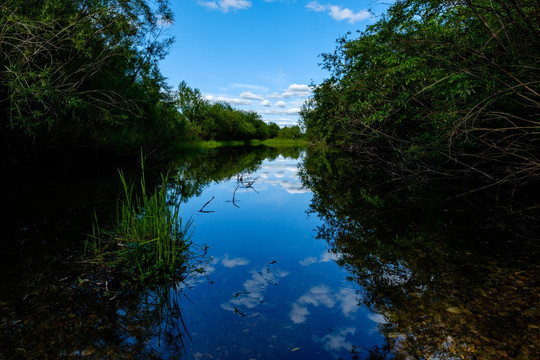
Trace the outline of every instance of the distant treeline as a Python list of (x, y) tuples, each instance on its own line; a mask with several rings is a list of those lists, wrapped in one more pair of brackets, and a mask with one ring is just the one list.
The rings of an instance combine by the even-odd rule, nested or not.
[(272, 122), (268, 124), (262, 120), (260, 115), (253, 111), (244, 111), (235, 109), (229, 104), (225, 102), (212, 102), (203, 98), (199, 90), (188, 86), (185, 82), (181, 82), (178, 87), (178, 91), (174, 93), (175, 102), (184, 119), (189, 126), (189, 136), (204, 140), (244, 140), (255, 139), (264, 140), (277, 137), (281, 138), (296, 139), (300, 138), (302, 134), (299, 126), (294, 126), (281, 128), (276, 124)]
[(323, 67), (330, 71), (330, 77), (314, 88), (314, 96), (301, 111), (302, 121), (310, 138), (345, 148), (362, 156), (364, 163), (379, 163), (395, 176), (412, 176), (426, 179), (439, 178), (451, 179), (476, 178), (488, 185), (523, 185), (540, 179), (540, 2), (536, 0), (397, 0), (378, 21), (356, 36), (350, 34), (339, 40), (335, 52), (323, 55)]
[[(99, 149), (118, 155), (137, 154), (141, 147), (147, 153), (163, 153), (182, 140), (205, 139), (221, 140), (258, 138), (263, 139), (276, 136), (295, 137), (299, 134), (298, 128), (282, 130), (275, 124), (266, 125), (256, 113), (236, 110), (226, 103), (211, 104), (192, 96), (200, 94), (182, 82), (178, 91), (173, 91), (158, 68), (158, 62), (165, 57), (174, 39), (164, 38), (163, 34), (174, 18), (167, 0), (5, 0), (0, 7), (0, 164), (22, 164), (48, 156), (77, 156), (78, 152), (65, 150), (93, 151)], [(189, 101), (197, 102), (197, 108), (193, 110)]]

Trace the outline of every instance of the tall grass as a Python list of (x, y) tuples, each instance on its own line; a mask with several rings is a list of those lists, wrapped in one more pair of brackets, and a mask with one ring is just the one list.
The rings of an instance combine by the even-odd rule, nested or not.
[[(167, 183), (167, 176), (162, 177), (161, 184), (153, 190), (148, 190), (144, 170), (144, 161), (142, 161), (142, 176), (140, 182), (139, 195), (133, 183), (128, 183), (122, 171), (118, 171), (123, 188), (123, 198), (118, 201), (116, 223), (111, 231), (102, 231), (95, 220), (92, 246), (99, 261), (107, 263), (118, 271), (126, 282), (132, 284), (150, 285), (181, 279), (186, 269), (189, 255), (191, 242), (189, 233), (192, 223), (191, 219), (184, 223), (180, 215), (180, 202), (175, 193), (168, 192)], [(116, 249), (112, 251), (104, 251), (112, 244)]]

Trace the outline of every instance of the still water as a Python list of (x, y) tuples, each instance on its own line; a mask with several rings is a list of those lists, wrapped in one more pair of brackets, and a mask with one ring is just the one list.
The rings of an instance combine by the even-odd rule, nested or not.
[[(360, 287), (346, 280), (347, 273), (336, 264), (336, 255), (329, 252), (327, 244), (315, 238), (315, 230), (320, 221), (315, 214), (308, 215), (306, 211), (312, 198), (311, 191), (303, 187), (298, 175), (300, 158), (287, 158), (281, 155), (271, 160), (264, 160), (257, 170), (240, 175), (244, 182), (254, 181), (251, 187), (237, 189), (233, 203), (233, 194), (240, 179), (236, 177), (209, 185), (200, 196), (190, 199), (184, 207), (184, 213), (194, 217), (194, 242), (208, 244), (211, 259), (206, 269), (206, 277), (192, 286), (187, 295), (191, 302), (184, 305), (184, 320), (193, 340), (187, 347), (194, 358), (299, 358), (349, 358), (352, 345), (365, 349), (382, 344), (382, 337), (376, 330), (381, 317), (358, 305), (362, 295)], [(213, 199), (203, 210), (212, 212), (199, 212), (206, 202)]]
[[(176, 286), (116, 294), (101, 291), (99, 271), (83, 262), (84, 240), (90, 232), (94, 215), (105, 228), (114, 221), (116, 200), (122, 191), (115, 167), (98, 172), (84, 167), (63, 172), (38, 171), (15, 178), (3, 185), (1, 261), (0, 296), (0, 359), (128, 359), (534, 359), (540, 357), (540, 273), (537, 241), (538, 223), (532, 213), (502, 211), (483, 197), (456, 197), (448, 188), (398, 184), (346, 154), (307, 152), (301, 149), (229, 148), (188, 153), (161, 169), (148, 169), (149, 182), (159, 183), (160, 173), (169, 172), (169, 187), (182, 194), (182, 218), (193, 220), (193, 273)], [(141, 171), (136, 168), (124, 170), (136, 182)]]

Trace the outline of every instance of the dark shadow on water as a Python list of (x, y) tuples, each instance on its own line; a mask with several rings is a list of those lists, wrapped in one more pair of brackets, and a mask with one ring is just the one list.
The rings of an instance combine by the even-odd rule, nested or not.
[(540, 291), (539, 224), (538, 197), (534, 189), (505, 193), (503, 189), (469, 192), (476, 185), (426, 182), (388, 177), (376, 167), (364, 165), (360, 159), (337, 153), (308, 153), (301, 176), (304, 184), (315, 192), (310, 210), (324, 220), (317, 232), (319, 238), (327, 241), (331, 249), (341, 259), (337, 262), (349, 272), (351, 280), (362, 286), (364, 303), (381, 316), (379, 329), (385, 335), (388, 351), (398, 359), (531, 359), (540, 358), (540, 309)]
[[(122, 190), (116, 167), (98, 167), (82, 165), (78, 168), (33, 169), (7, 175), (2, 179), (0, 194), (4, 206), (0, 212), (2, 235), (0, 245), (0, 359), (115, 358), (156, 359), (181, 357), (184, 343), (190, 339), (183, 323), (181, 311), (182, 304), (189, 294), (182, 290), (167, 288), (119, 293), (103, 291), (103, 284), (96, 284), (88, 273), (88, 268), (78, 263), (83, 253), (85, 239), (90, 232), (95, 211), (101, 226), (109, 226), (115, 217), (116, 202)], [(213, 181), (227, 180), (238, 173), (255, 171), (265, 159), (281, 156), (299, 158), (300, 149), (289, 149), (285, 152), (265, 147), (249, 148), (235, 148), (212, 151), (195, 151), (181, 154), (170, 164), (149, 166), (148, 186), (155, 186), (161, 181), (161, 174), (169, 171), (169, 186), (179, 191), (184, 201), (199, 194)], [(140, 167), (124, 169), (125, 175), (135, 183), (140, 175)], [(97, 285), (98, 291), (89, 285)]]

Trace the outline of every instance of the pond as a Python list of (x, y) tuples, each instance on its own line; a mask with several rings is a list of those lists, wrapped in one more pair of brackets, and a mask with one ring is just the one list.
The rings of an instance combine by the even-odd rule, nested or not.
[[(149, 169), (158, 182), (160, 172), (169, 171), (169, 186), (183, 194), (182, 217), (192, 220), (195, 271), (186, 280), (170, 288), (134, 291), (121, 296), (93, 291), (82, 284), (94, 281), (88, 267), (79, 261), (94, 213), (105, 227), (113, 219), (120, 186), (116, 169), (76, 169), (54, 176), (38, 171), (22, 176), (3, 186), (7, 207), (2, 214), (5, 237), (2, 247), (0, 358), (89, 358), (280, 359), (397, 359), (416, 358), (465, 359), (536, 358), (539, 354), (539, 267), (535, 242), (526, 240), (515, 242), (512, 233), (464, 222), (475, 215), (484, 226), (486, 208), (455, 209), (450, 202), (433, 208), (428, 200), (410, 202), (411, 185), (405, 194), (393, 187), (374, 185), (354, 158), (338, 153), (317, 154), (303, 149), (235, 148), (188, 153), (160, 169)], [(125, 170), (135, 180), (139, 175), (137, 169)], [(503, 235), (503, 242), (493, 234)]]

